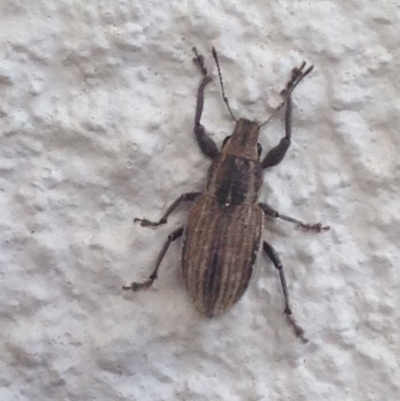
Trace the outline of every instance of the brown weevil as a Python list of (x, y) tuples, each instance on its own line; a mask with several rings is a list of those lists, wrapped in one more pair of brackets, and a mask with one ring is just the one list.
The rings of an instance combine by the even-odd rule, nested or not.
[[(170, 244), (184, 234), (184, 241), (182, 257), (182, 270), (184, 283), (200, 312), (210, 317), (220, 314), (234, 305), (241, 297), (248, 285), (256, 259), (261, 246), (278, 271), (285, 302), (284, 312), (296, 335), (305, 341), (304, 332), (292, 316), (283, 266), (274, 248), (262, 239), (264, 215), (296, 224), (303, 229), (320, 232), (330, 228), (321, 224), (307, 224), (293, 218), (281, 214), (265, 203), (259, 203), (258, 199), (263, 180), (263, 170), (279, 164), (289, 148), (291, 139), (292, 91), (302, 79), (312, 71), (313, 65), (305, 70), (305, 62), (298, 68), (293, 69), (291, 78), (282, 92), (283, 101), (266, 122), (261, 124), (244, 118), (236, 119), (229, 105), (225, 92), (216, 50), (212, 48), (212, 53), (217, 66), (223, 100), (236, 124), (233, 134), (225, 138), (220, 151), (201, 123), (205, 88), (211, 79), (204, 64), (204, 58), (193, 48), (195, 55), (193, 60), (201, 72), (203, 77), (198, 89), (196, 111), (194, 123), (194, 133), (201, 151), (213, 161), (208, 172), (206, 186), (204, 192), (193, 192), (184, 194), (174, 201), (157, 223), (146, 219), (134, 219), (143, 226), (157, 226), (166, 223), (169, 215), (184, 201), (193, 201), (186, 226), (178, 228), (170, 234), (157, 258), (154, 271), (146, 281), (132, 284), (122, 288), (135, 291), (151, 286), (157, 276), (159, 266)], [(261, 159), (262, 148), (258, 141), (260, 128), (268, 122), (285, 103), (285, 135), (277, 146), (272, 149)]]

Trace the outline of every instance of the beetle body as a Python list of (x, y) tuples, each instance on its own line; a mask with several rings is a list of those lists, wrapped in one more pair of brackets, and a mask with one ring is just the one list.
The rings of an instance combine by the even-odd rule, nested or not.
[(263, 213), (257, 203), (259, 191), (262, 184), (262, 169), (259, 161), (257, 141), (258, 133), (258, 124), (241, 118), (237, 123), (235, 131), (225, 144), (220, 154), (214, 160), (210, 168), (205, 193), (195, 199), (186, 225), (182, 259), (183, 278), (187, 289), (200, 312), (210, 317), (224, 312), (239, 300), (248, 285), (260, 246), (263, 221)]
[[(182, 257), (182, 266), (183, 280), (199, 311), (205, 315), (211, 317), (226, 311), (238, 301), (248, 286), (256, 259), (261, 246), (278, 271), (285, 300), (285, 313), (296, 334), (304, 340), (303, 331), (291, 315), (287, 285), (282, 265), (277, 254), (272, 246), (261, 239), (264, 215), (293, 223), (305, 229), (319, 232), (328, 229), (320, 224), (307, 224), (288, 216), (283, 215), (264, 203), (258, 203), (259, 194), (263, 181), (263, 170), (279, 164), (289, 148), (291, 139), (291, 93), (295, 87), (313, 68), (303, 71), (305, 63), (298, 69), (293, 69), (292, 76), (283, 93), (284, 100), (267, 121), (262, 124), (242, 118), (237, 121), (233, 134), (225, 139), (220, 152), (201, 123), (205, 87), (211, 80), (204, 65), (204, 59), (194, 48), (195, 56), (194, 60), (203, 75), (198, 91), (194, 133), (201, 151), (213, 161), (208, 171), (206, 187), (203, 193), (193, 192), (184, 194), (174, 201), (157, 223), (146, 219), (134, 219), (143, 226), (158, 226), (167, 222), (167, 218), (182, 201), (194, 201), (185, 227), (180, 227), (170, 234), (159, 254), (153, 272), (146, 281), (139, 283), (135, 282), (122, 288), (133, 291), (150, 287), (156, 278), (160, 264), (171, 242), (185, 234)], [(261, 147), (258, 141), (259, 131), (286, 102), (285, 135), (276, 147), (271, 149), (260, 162)], [(217, 64), (224, 101), (232, 117), (234, 117), (225, 94), (216, 53), (213, 48), (213, 55)]]

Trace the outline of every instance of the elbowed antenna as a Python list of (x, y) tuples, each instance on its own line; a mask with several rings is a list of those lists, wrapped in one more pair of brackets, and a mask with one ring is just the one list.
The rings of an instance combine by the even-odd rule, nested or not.
[(280, 104), (273, 112), (271, 116), (263, 123), (259, 125), (259, 129), (260, 128), (268, 123), (284, 105), (290, 96), (293, 91), (300, 82), (306, 76), (313, 70), (314, 66), (312, 64), (306, 71), (302, 72), (307, 62), (303, 61), (302, 65), (298, 68), (294, 68), (292, 73), (293, 75), (286, 87), (281, 93), (284, 97), (283, 101)]
[(212, 48), (212, 54), (217, 66), (218, 73), (219, 77), (220, 84), (223, 98), (223, 100), (227, 107), (232, 118), (237, 122), (237, 120), (234, 115), (230, 107), (228, 99), (225, 94), (223, 82), (217, 53), (215, 48), (213, 46)]

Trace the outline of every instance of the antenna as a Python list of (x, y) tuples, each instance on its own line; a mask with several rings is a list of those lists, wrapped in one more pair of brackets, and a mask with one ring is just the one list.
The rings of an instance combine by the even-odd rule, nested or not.
[(223, 98), (223, 100), (227, 107), (232, 118), (237, 122), (237, 120), (234, 115), (230, 107), (228, 99), (225, 94), (223, 82), (217, 53), (215, 48), (213, 46), (212, 48), (212, 54), (217, 66), (220, 84)]
[(302, 72), (306, 64), (307, 63), (303, 61), (302, 65), (298, 68), (294, 68), (292, 71), (292, 75), (291, 79), (286, 86), (286, 88), (280, 93), (284, 98), (280, 105), (275, 109), (270, 117), (263, 123), (258, 127), (260, 128), (268, 123), (283, 106), (286, 102), (295, 88), (302, 80), (306, 76), (313, 70), (314, 66), (310, 66), (306, 71)]

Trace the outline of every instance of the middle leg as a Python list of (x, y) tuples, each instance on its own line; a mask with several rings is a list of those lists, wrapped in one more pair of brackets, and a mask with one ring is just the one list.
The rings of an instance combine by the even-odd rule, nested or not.
[(135, 218), (134, 221), (135, 223), (138, 222), (143, 226), (145, 227), (150, 226), (154, 227), (157, 226), (167, 223), (168, 216), (178, 207), (181, 202), (188, 201), (194, 201), (196, 197), (197, 197), (202, 194), (200, 193), (202, 192), (194, 192), (190, 193), (186, 193), (182, 195), (173, 202), (168, 208), (164, 214), (159, 221), (156, 222), (146, 219)]
[(306, 230), (311, 231), (320, 232), (325, 231), (331, 228), (328, 226), (324, 226), (320, 223), (309, 224), (288, 216), (283, 215), (265, 203), (259, 203), (260, 207), (267, 216), (277, 219), (279, 219), (295, 224), (300, 227)]

